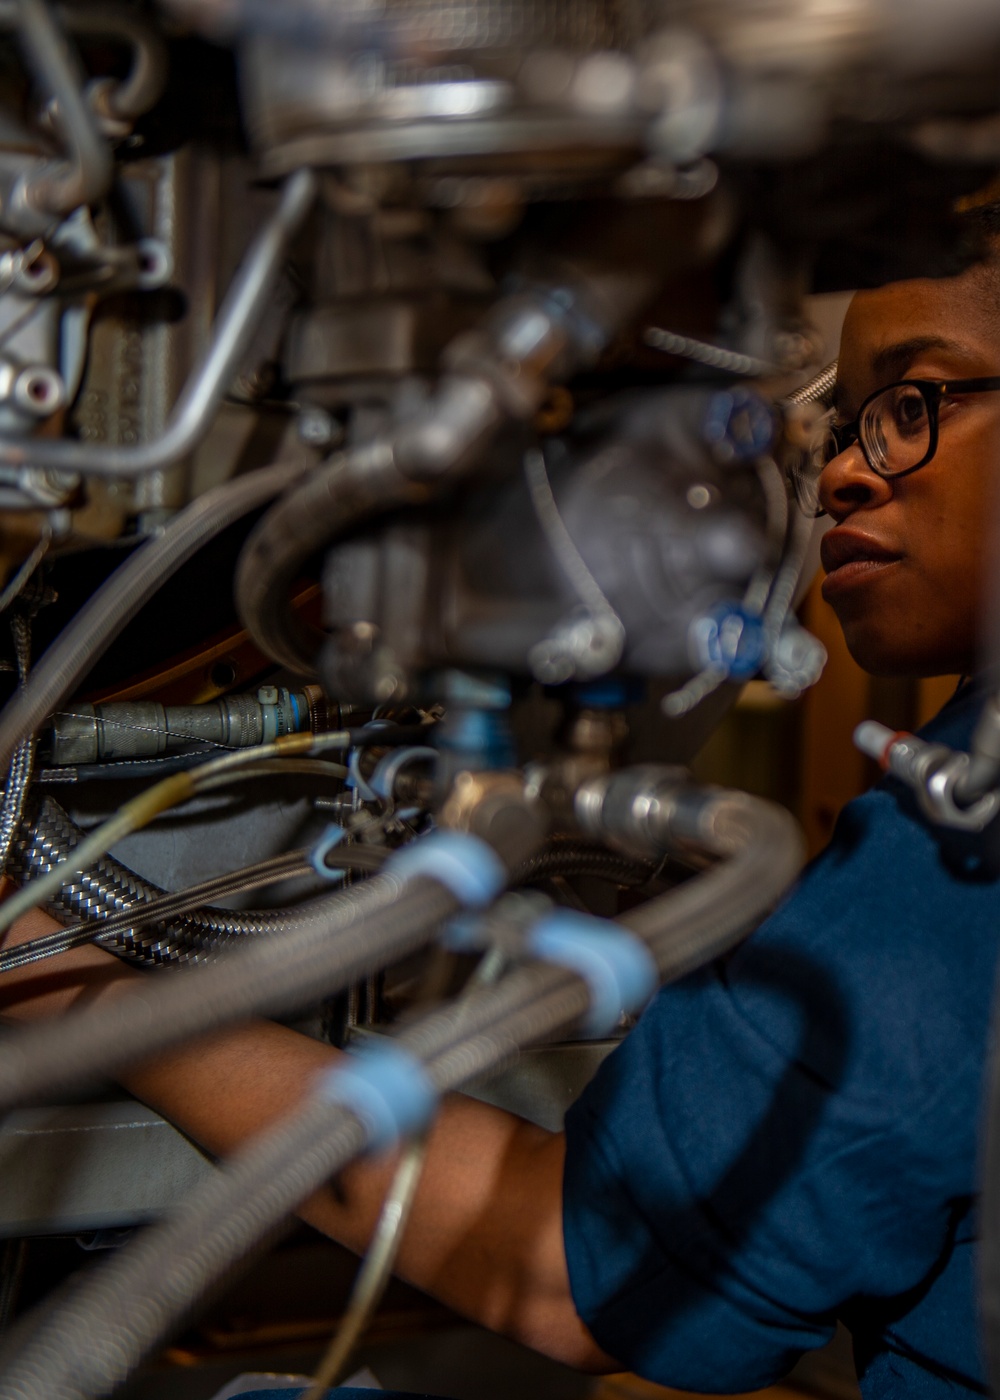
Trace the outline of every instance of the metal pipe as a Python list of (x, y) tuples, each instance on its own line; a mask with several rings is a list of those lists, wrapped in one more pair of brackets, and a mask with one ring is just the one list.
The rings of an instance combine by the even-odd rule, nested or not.
[(276, 209), (253, 242), (231, 284), (217, 316), (209, 346), (188, 379), (172, 411), (164, 432), (155, 440), (133, 446), (85, 443), (66, 439), (0, 439), (0, 466), (30, 468), (105, 477), (136, 477), (167, 468), (193, 450), (204, 437), (249, 348), (290, 245), (311, 210), (319, 187), (313, 172), (301, 169), (284, 183)]
[[(150, 110), (162, 96), (168, 76), (168, 55), (166, 45), (158, 32), (135, 12), (112, 5), (103, 5), (79, 7), (59, 5), (55, 10), (60, 23), (69, 33), (118, 39), (132, 49), (132, 66), (124, 79), (98, 80), (100, 88), (99, 114), (106, 114), (115, 120), (130, 123)], [(19, 0), (0, 0), (0, 29), (17, 29), (19, 22)]]
[(46, 0), (19, 0), (19, 37), (29, 65), (40, 86), (55, 100), (58, 128), (69, 154), (69, 163), (48, 163), (40, 170), (23, 176), (15, 183), (4, 217), (18, 225), (25, 220), (38, 233), (38, 215), (62, 218), (82, 206), (94, 204), (106, 195), (114, 175), (111, 151), (98, 128), (95, 116), (84, 98), (78, 64)]

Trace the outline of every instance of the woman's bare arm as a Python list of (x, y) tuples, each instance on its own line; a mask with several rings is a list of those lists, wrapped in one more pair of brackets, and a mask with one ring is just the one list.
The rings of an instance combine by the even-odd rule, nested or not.
[[(572, 1304), (562, 1233), (563, 1139), (502, 1111), (457, 1095), (446, 1100), (431, 1136), (426, 1163), (397, 1266), (398, 1274), (468, 1317), (582, 1370), (620, 1369), (595, 1344)], [(274, 1023), (258, 1021), (206, 1036), (129, 1070), (122, 1078), (124, 1086), (215, 1155), (226, 1155), (289, 1113), (305, 1097), (316, 1074), (333, 1063), (340, 1052)], [(90, 944), (40, 966), (5, 975), (0, 984), (0, 1009), (8, 1020), (32, 1020), (61, 1013), (81, 1001), (111, 997), (138, 974)], [(340, 1176), (337, 1192), (325, 1187), (303, 1205), (300, 1215), (323, 1232), (360, 1253), (368, 1243), (396, 1162), (386, 1155), (353, 1165)], [(55, 922), (37, 911), (15, 925), (4, 946), (53, 930)]]

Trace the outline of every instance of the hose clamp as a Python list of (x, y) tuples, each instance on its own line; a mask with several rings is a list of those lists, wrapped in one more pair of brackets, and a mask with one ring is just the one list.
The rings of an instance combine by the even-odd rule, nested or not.
[(346, 1108), (360, 1120), (366, 1130), (369, 1149), (376, 1151), (385, 1150), (425, 1128), (433, 1118), (439, 1097), (423, 1063), (397, 1042), (368, 1043), (359, 1052), (351, 1052), (334, 1067), (320, 1076), (316, 1088), (318, 1097), (329, 1104)]
[(399, 849), (383, 867), (384, 871), (404, 880), (421, 877), (434, 879), (452, 892), (459, 903), (468, 908), (485, 908), (493, 902), (506, 886), (508, 879), (506, 869), (493, 848), (479, 838), (464, 832), (438, 830)]
[(623, 1014), (638, 1014), (648, 1003), (658, 988), (659, 976), (655, 962), (645, 943), (618, 924), (561, 909), (543, 918), (529, 931), (525, 951), (532, 957), (567, 968), (585, 980), (590, 992), (591, 1005), (583, 1024), (584, 1031), (595, 1038), (607, 1035), (618, 1025)]

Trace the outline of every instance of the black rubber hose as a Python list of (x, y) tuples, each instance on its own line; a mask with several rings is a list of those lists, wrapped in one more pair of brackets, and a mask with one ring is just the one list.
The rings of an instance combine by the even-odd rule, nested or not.
[(316, 659), (326, 636), (322, 630), (304, 621), (292, 610), (289, 599), (292, 585), (307, 560), (363, 521), (401, 505), (418, 505), (429, 499), (429, 488), (405, 477), (397, 467), (392, 453), (376, 443), (372, 448), (345, 453), (324, 464), (276, 503), (252, 531), (239, 558), (234, 587), (239, 616), (259, 647), (281, 665), (304, 677), (316, 675)]

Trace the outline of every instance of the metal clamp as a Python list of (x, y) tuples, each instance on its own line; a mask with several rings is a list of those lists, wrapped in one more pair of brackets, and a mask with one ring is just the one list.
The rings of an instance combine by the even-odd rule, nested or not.
[(659, 984), (657, 967), (649, 950), (641, 940), (617, 924), (569, 911), (560, 910), (545, 917), (529, 931), (525, 949), (530, 956), (565, 967), (580, 976), (588, 985), (592, 1002), (582, 1027), (590, 1036), (605, 1036), (618, 1025), (623, 1013), (634, 1014), (642, 1010), (652, 998)]
[(423, 1063), (397, 1042), (372, 1043), (340, 1060), (334, 1068), (322, 1074), (317, 1084), (317, 1096), (329, 1103), (343, 1106), (356, 1115), (366, 1128), (369, 1148), (376, 1151), (384, 1150), (423, 1129), (433, 1118), (439, 1097)]
[(383, 867), (383, 871), (404, 879), (423, 877), (434, 879), (448, 888), (462, 905), (471, 908), (483, 908), (492, 903), (505, 887), (508, 879), (506, 870), (492, 847), (477, 837), (467, 833), (439, 830), (399, 849)]

